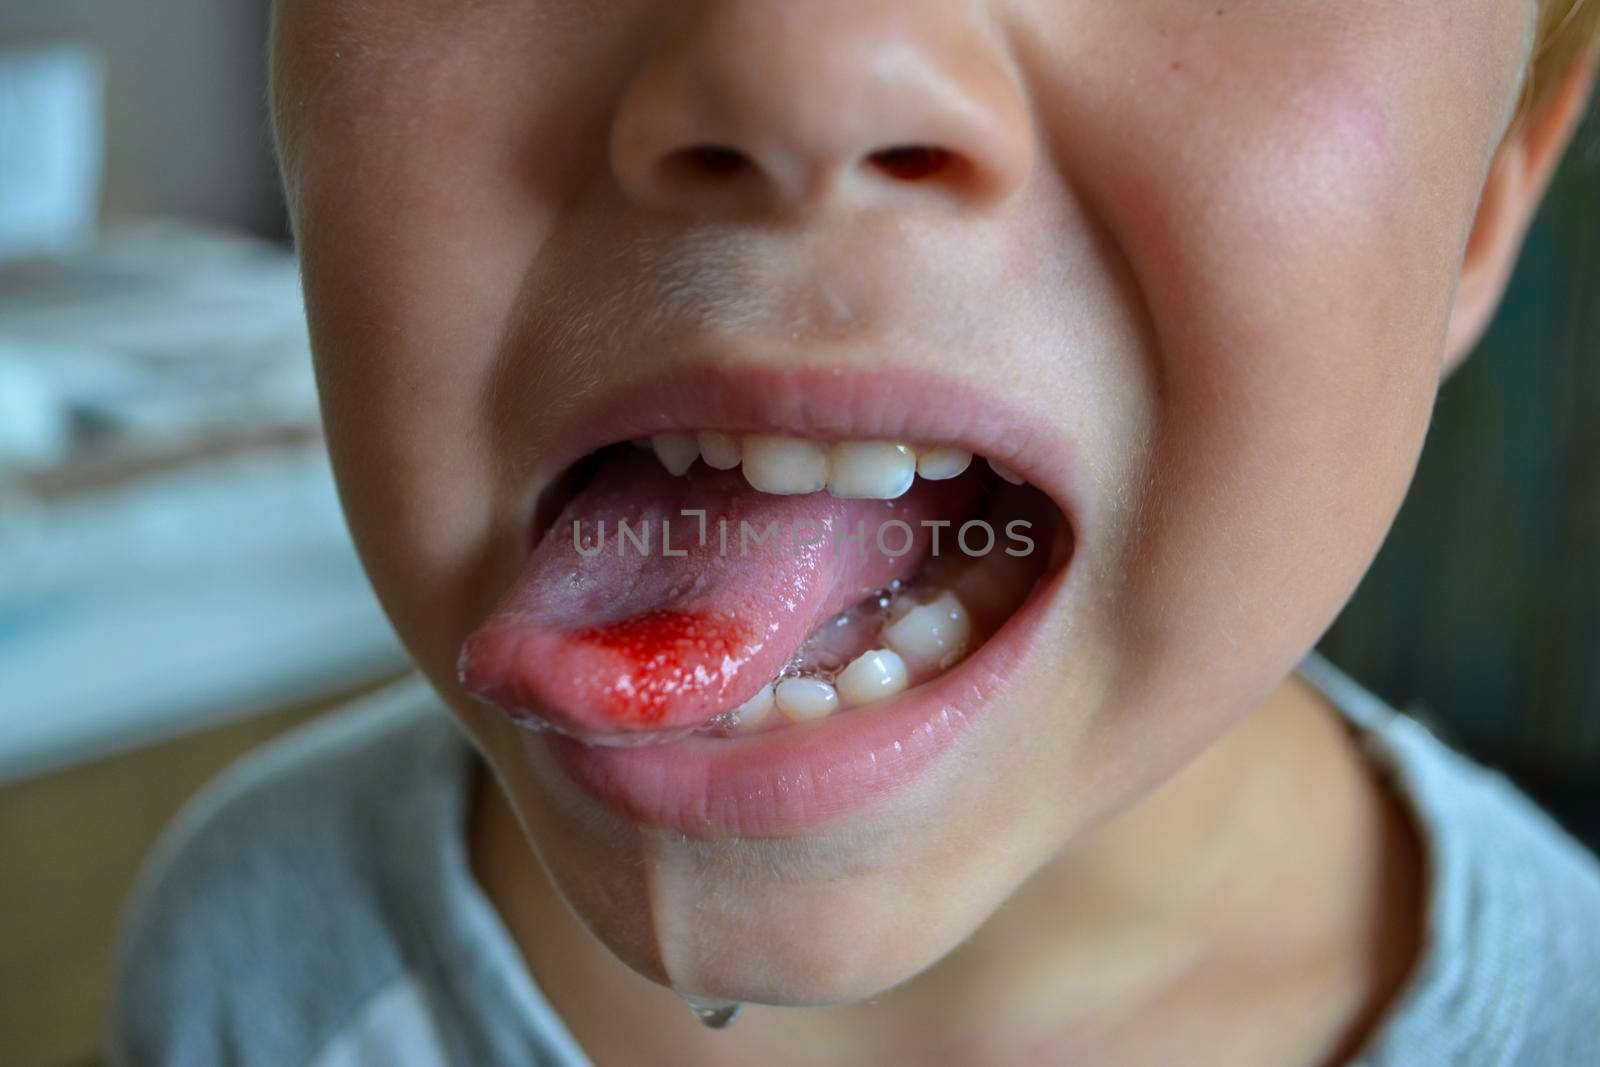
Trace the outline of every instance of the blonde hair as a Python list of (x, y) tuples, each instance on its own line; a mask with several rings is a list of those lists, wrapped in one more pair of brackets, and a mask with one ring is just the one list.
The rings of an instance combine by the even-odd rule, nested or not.
[(1600, 0), (1539, 0), (1535, 40), (1518, 113), (1519, 120), (1544, 105), (1553, 91), (1575, 63), (1591, 59), (1600, 44)]

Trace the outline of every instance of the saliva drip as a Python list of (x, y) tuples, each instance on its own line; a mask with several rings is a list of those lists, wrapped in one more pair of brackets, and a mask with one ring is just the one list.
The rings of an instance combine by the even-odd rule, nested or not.
[(740, 1002), (705, 998), (687, 994), (680, 994), (702, 1024), (710, 1029), (722, 1029), (730, 1025), (737, 1017), (742, 1007)]

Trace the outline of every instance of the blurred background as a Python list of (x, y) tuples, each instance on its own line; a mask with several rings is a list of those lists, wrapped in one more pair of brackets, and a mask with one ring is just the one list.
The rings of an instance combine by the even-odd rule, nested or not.
[(23, 1067), (95, 1063), (117, 912), (141, 858), (178, 805), (236, 754), (404, 670), (404, 659), (364, 580), (342, 524), (320, 438), (297, 275), (274, 173), (265, 107), (267, 0), (0, 0), (0, 1065)]
[[(183, 800), (237, 754), (404, 671), (406, 662), (365, 584), (342, 524), (319, 434), (296, 271), (271, 159), (264, 93), (267, 0), (6, 0), (0, 7), (0, 1064), (94, 1064), (117, 910), (145, 850)], [(1600, 586), (1600, 295), (1600, 118), (1592, 115), (1535, 228), (1503, 311), (1478, 353), (1443, 391), (1415, 486), (1375, 567), (1320, 647), (1337, 665), (1477, 758), (1508, 773), (1592, 845), (1600, 845)]]
[(1600, 108), (1592, 104), (1586, 122), (1556, 177), (1495, 322), (1474, 354), (1442, 389), (1416, 478), (1389, 538), (1350, 604), (1319, 646), (1324, 654), (1374, 691), (1426, 723), (1436, 734), (1514, 779), (1592, 848), (1600, 848)]

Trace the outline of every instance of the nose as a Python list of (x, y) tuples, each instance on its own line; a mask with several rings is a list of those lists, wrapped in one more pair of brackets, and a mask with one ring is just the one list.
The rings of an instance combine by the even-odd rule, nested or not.
[(611, 168), (630, 199), (652, 210), (701, 216), (794, 216), (844, 204), (866, 204), (932, 192), (973, 211), (1004, 201), (1027, 181), (1036, 152), (1028, 103), (996, 37), (972, 20), (975, 6), (964, 0), (806, 0), (674, 0), (675, 17), (650, 48), (619, 102), (610, 133)]

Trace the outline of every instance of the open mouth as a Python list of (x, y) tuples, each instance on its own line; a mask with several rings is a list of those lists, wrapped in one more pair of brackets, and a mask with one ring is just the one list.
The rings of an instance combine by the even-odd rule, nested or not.
[(570, 777), (612, 809), (637, 821), (704, 835), (778, 836), (810, 830), (887, 793), (925, 768), (1001, 690), (1024, 654), (1051, 587), (1061, 585), (1075, 552), (1074, 526), (1058, 497), (1030, 483), (1014, 447), (990, 459), (975, 436), (828, 437), (712, 423), (608, 440), (568, 465), (543, 493), (531, 524), (531, 549), (522, 571), (488, 619), (464, 643), (458, 667), (464, 689), (543, 737)]

